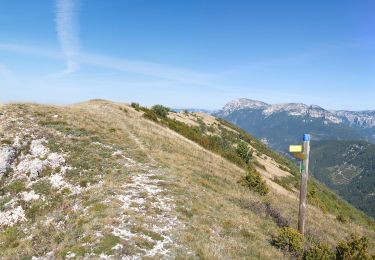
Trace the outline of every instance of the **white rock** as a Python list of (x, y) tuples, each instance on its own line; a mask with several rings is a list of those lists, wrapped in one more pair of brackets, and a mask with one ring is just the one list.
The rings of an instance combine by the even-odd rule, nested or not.
[(19, 206), (15, 208), (4, 212), (0, 212), (0, 226), (12, 226), (19, 222), (24, 221), (26, 221), (25, 213), (22, 207), (20, 206)]
[(70, 252), (70, 251), (66, 254), (66, 258), (70, 259), (68, 258), (73, 258), (77, 255), (73, 252)]
[(0, 178), (6, 171), (10, 166), (16, 154), (15, 148), (7, 146), (0, 149)]
[(121, 244), (116, 244), (113, 248), (112, 246), (112, 250), (119, 250), (123, 248), (123, 245)]
[(44, 139), (36, 139), (38, 140), (33, 140), (31, 143), (30, 150), (31, 154), (38, 157), (43, 157), (47, 155), (49, 153), (49, 149), (44, 146), (43, 143), (47, 141)]
[(28, 201), (37, 200), (40, 198), (40, 195), (35, 193), (34, 189), (29, 192), (24, 192), (20, 193), (21, 197), (24, 201)]
[(49, 166), (50, 166), (54, 169), (60, 166), (65, 163), (65, 160), (63, 156), (57, 153), (53, 153), (49, 154), (47, 159), (48, 161)]
[(49, 179), (51, 183), (54, 188), (59, 189), (64, 186), (66, 185), (66, 183), (63, 179), (63, 176), (59, 174), (55, 174), (51, 176), (50, 177)]
[(20, 172), (25, 173), (30, 172), (30, 174), (29, 178), (32, 179), (36, 179), (38, 176), (42, 171), (43, 170), (44, 162), (38, 158), (34, 159), (27, 158), (23, 160), (21, 160), (21, 161), (17, 167), (17, 170)]

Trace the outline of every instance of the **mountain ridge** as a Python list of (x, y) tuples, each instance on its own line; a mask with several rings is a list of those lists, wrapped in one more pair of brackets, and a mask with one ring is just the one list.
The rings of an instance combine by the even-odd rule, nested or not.
[(215, 113), (222, 113), (223, 115), (227, 115), (235, 111), (246, 109), (252, 109), (261, 110), (264, 115), (268, 116), (274, 113), (281, 112), (288, 112), (289, 115), (296, 116), (309, 116), (315, 118), (323, 118), (333, 123), (338, 124), (343, 123), (350, 126), (356, 126), (362, 128), (370, 128), (375, 126), (375, 110), (352, 111), (348, 110), (327, 110), (317, 105), (308, 105), (301, 103), (291, 103), (269, 104), (261, 101), (244, 98), (239, 98), (231, 101), (224, 105), (223, 109)]

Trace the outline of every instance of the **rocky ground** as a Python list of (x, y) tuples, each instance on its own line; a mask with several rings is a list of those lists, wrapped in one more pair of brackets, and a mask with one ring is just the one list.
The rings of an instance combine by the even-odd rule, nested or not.
[[(40, 124), (40, 119), (23, 110), (7, 109), (0, 114), (1, 131), (0, 162), (1, 191), (0, 198), (0, 229), (13, 233), (23, 241), (13, 245), (11, 239), (5, 236), (3, 244), (7, 244), (7, 251), (21, 243), (26, 245), (25, 251), (19, 254), (31, 256), (35, 259), (51, 259), (57, 256), (97, 258), (117, 258), (166, 257), (171, 256), (170, 248), (180, 247), (173, 236), (181, 225), (176, 217), (174, 200), (165, 188), (168, 184), (165, 175), (165, 170), (157, 165), (155, 161), (140, 162), (132, 158), (128, 152), (97, 140), (85, 143), (82, 152), (89, 149), (105, 154), (109, 163), (121, 173), (114, 178), (122, 181), (117, 183), (110, 178), (111, 173), (107, 175), (100, 171), (101, 165), (93, 165), (85, 168), (72, 162), (71, 157), (76, 155), (66, 147), (57, 145), (62, 141), (72, 144), (69, 148), (73, 149), (76, 136), (52, 129), (47, 129)], [(84, 226), (75, 240), (75, 246), (53, 247), (58, 243), (50, 242), (42, 251), (35, 250), (34, 244), (43, 228), (49, 229), (50, 235), (54, 240), (65, 239), (63, 233), (70, 231), (66, 228), (81, 226), (82, 221)], [(80, 177), (88, 172), (94, 172), (89, 183)], [(59, 122), (61, 115), (55, 114), (49, 116), (52, 122)], [(93, 193), (98, 195), (92, 201)], [(95, 223), (89, 223), (95, 218)]]

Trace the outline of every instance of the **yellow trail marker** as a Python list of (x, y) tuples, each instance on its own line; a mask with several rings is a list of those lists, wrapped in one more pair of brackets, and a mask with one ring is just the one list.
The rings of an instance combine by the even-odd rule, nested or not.
[(290, 145), (289, 148), (289, 152), (294, 153), (301, 153), (303, 150), (303, 146), (301, 145)]

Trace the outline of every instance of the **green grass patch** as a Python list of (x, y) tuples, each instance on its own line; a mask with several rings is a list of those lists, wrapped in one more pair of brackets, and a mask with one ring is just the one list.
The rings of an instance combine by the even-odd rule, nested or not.
[(107, 234), (102, 237), (100, 242), (96, 245), (97, 246), (93, 249), (94, 253), (99, 254), (104, 253), (109, 255), (112, 251), (112, 248), (119, 243), (120, 243), (120, 238), (111, 234)]
[(1, 232), (0, 235), (0, 248), (5, 249), (14, 248), (18, 246), (19, 245), (19, 241), (21, 238), (23, 234), (17, 227), (8, 227), (8, 228)]
[(5, 187), (5, 191), (11, 193), (13, 195), (15, 195), (26, 190), (26, 187), (24, 182), (20, 180), (17, 180), (9, 184)]

